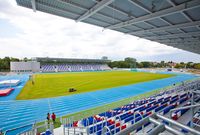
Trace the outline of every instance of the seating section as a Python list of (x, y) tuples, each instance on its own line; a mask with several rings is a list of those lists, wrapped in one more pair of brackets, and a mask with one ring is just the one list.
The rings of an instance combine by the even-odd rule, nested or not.
[[(188, 111), (190, 109), (183, 109), (181, 110), (177, 110), (173, 112), (171, 117), (172, 117), (173, 120), (178, 120), (179, 116), (180, 117)], [(200, 97), (198, 96), (199, 97), (195, 97), (194, 102), (199, 102), (200, 101)], [(189, 102), (184, 105), (184, 106), (188, 106), (191, 105), (191, 102)], [(181, 101), (182, 102), (185, 100)]]
[(41, 71), (44, 72), (73, 72), (88, 71), (99, 71), (110, 70), (110, 66), (109, 68), (108, 65), (104, 64), (46, 64), (41, 66)]
[[(200, 127), (200, 110), (198, 110), (195, 114), (193, 118), (193, 124), (197, 126), (198, 127)], [(186, 134), (188, 133), (188, 130), (182, 129), (182, 132)], [(190, 126), (191, 125), (191, 121), (190, 121), (185, 125)], [(200, 98), (196, 98), (195, 100), (197, 100), (194, 102), (199, 101), (200, 101)]]
[[(89, 131), (89, 134), (94, 134), (101, 135), (105, 127), (107, 131), (107, 135), (114, 134), (120, 132), (120, 131), (125, 129), (141, 119), (146, 117), (150, 115), (155, 112), (160, 113), (164, 115), (166, 114), (172, 109), (178, 106), (178, 105), (185, 104), (185, 106), (190, 104), (189, 99), (191, 98), (191, 94), (186, 92), (184, 94), (183, 92), (178, 94), (176, 93), (171, 92), (167, 91), (169, 92), (165, 92), (158, 94), (160, 95), (153, 96), (146, 99), (136, 101), (118, 108), (113, 109), (103, 113), (93, 116), (84, 119), (79, 121), (75, 121), (72, 123), (68, 123), (64, 126), (69, 129), (70, 128), (86, 127)], [(139, 132), (142, 128), (143, 127), (139, 127), (136, 132)], [(200, 100), (199, 96), (198, 98), (194, 99), (197, 101)], [(147, 126), (151, 123), (148, 123), (143, 126), (145, 127)], [(179, 111), (175, 112), (175, 113), (179, 114)], [(146, 132), (150, 132), (150, 129), (149, 131)]]
[(200, 126), (200, 110), (196, 112), (194, 116), (193, 121), (194, 123)]

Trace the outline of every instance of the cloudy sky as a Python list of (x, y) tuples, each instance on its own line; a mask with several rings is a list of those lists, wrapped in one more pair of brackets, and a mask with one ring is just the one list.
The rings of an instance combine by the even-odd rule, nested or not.
[(34, 57), (46, 57), (73, 58), (100, 58), (103, 56), (108, 56), (112, 60), (120, 60), (126, 57), (133, 57), (140, 61), (159, 61), (163, 60), (168, 61), (175, 61), (179, 62), (181, 61), (188, 62), (186, 61), (200, 62), (200, 55), (184, 51), (177, 49), (161, 44), (132, 36), (109, 30), (103, 30), (102, 28), (87, 24), (81, 22), (77, 23), (73, 20), (67, 19), (44, 13), (37, 11), (36, 13), (29, 9), (21, 7), (16, 4), (15, 0), (0, 0), (0, 58), (7, 56), (20, 58), (27, 57), (29, 58)]

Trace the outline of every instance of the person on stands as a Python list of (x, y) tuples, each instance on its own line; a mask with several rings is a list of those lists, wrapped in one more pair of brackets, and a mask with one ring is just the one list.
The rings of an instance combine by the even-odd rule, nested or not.
[(51, 117), (53, 121), (54, 123), (56, 119), (56, 117), (55, 113), (52, 113)]
[(47, 119), (49, 125), (50, 117), (50, 113), (47, 113)]

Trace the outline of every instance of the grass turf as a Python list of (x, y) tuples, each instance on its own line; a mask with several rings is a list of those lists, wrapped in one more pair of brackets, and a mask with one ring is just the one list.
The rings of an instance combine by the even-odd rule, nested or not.
[[(168, 74), (159, 74), (143, 72), (118, 71), (114, 71), (112, 72), (79, 72), (69, 73), (47, 74), (35, 74), (33, 77), (34, 83), (33, 85), (31, 81), (28, 81), (24, 88), (23, 88), (21, 92), (17, 97), (16, 99), (20, 100), (25, 99), (34, 99), (52, 97), (68, 95), (86, 92), (108, 88), (116, 87), (126, 85), (153, 80), (165, 78), (173, 76), (174, 75)], [(75, 92), (68, 92), (69, 87), (70, 88), (74, 88), (78, 90)]]

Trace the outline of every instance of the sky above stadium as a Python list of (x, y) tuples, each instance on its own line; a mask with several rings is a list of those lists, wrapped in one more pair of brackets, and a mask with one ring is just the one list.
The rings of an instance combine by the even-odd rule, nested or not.
[(108, 56), (112, 60), (121, 60), (127, 57), (133, 57), (140, 61), (159, 61), (163, 60), (165, 61), (186, 62), (191, 61), (196, 62), (200, 62), (200, 55), (178, 49), (161, 44), (136, 37), (124, 34), (110, 30), (103, 30), (102, 28), (95, 26), (79, 22), (78, 24), (73, 20), (68, 19), (44, 13), (37, 11), (36, 13), (29, 9), (23, 7), (17, 6), (15, 0), (0, 0), (0, 58), (7, 56), (20, 58), (27, 57), (29, 58), (34, 57), (48, 57), (71, 58), (100, 58), (103, 56)]

